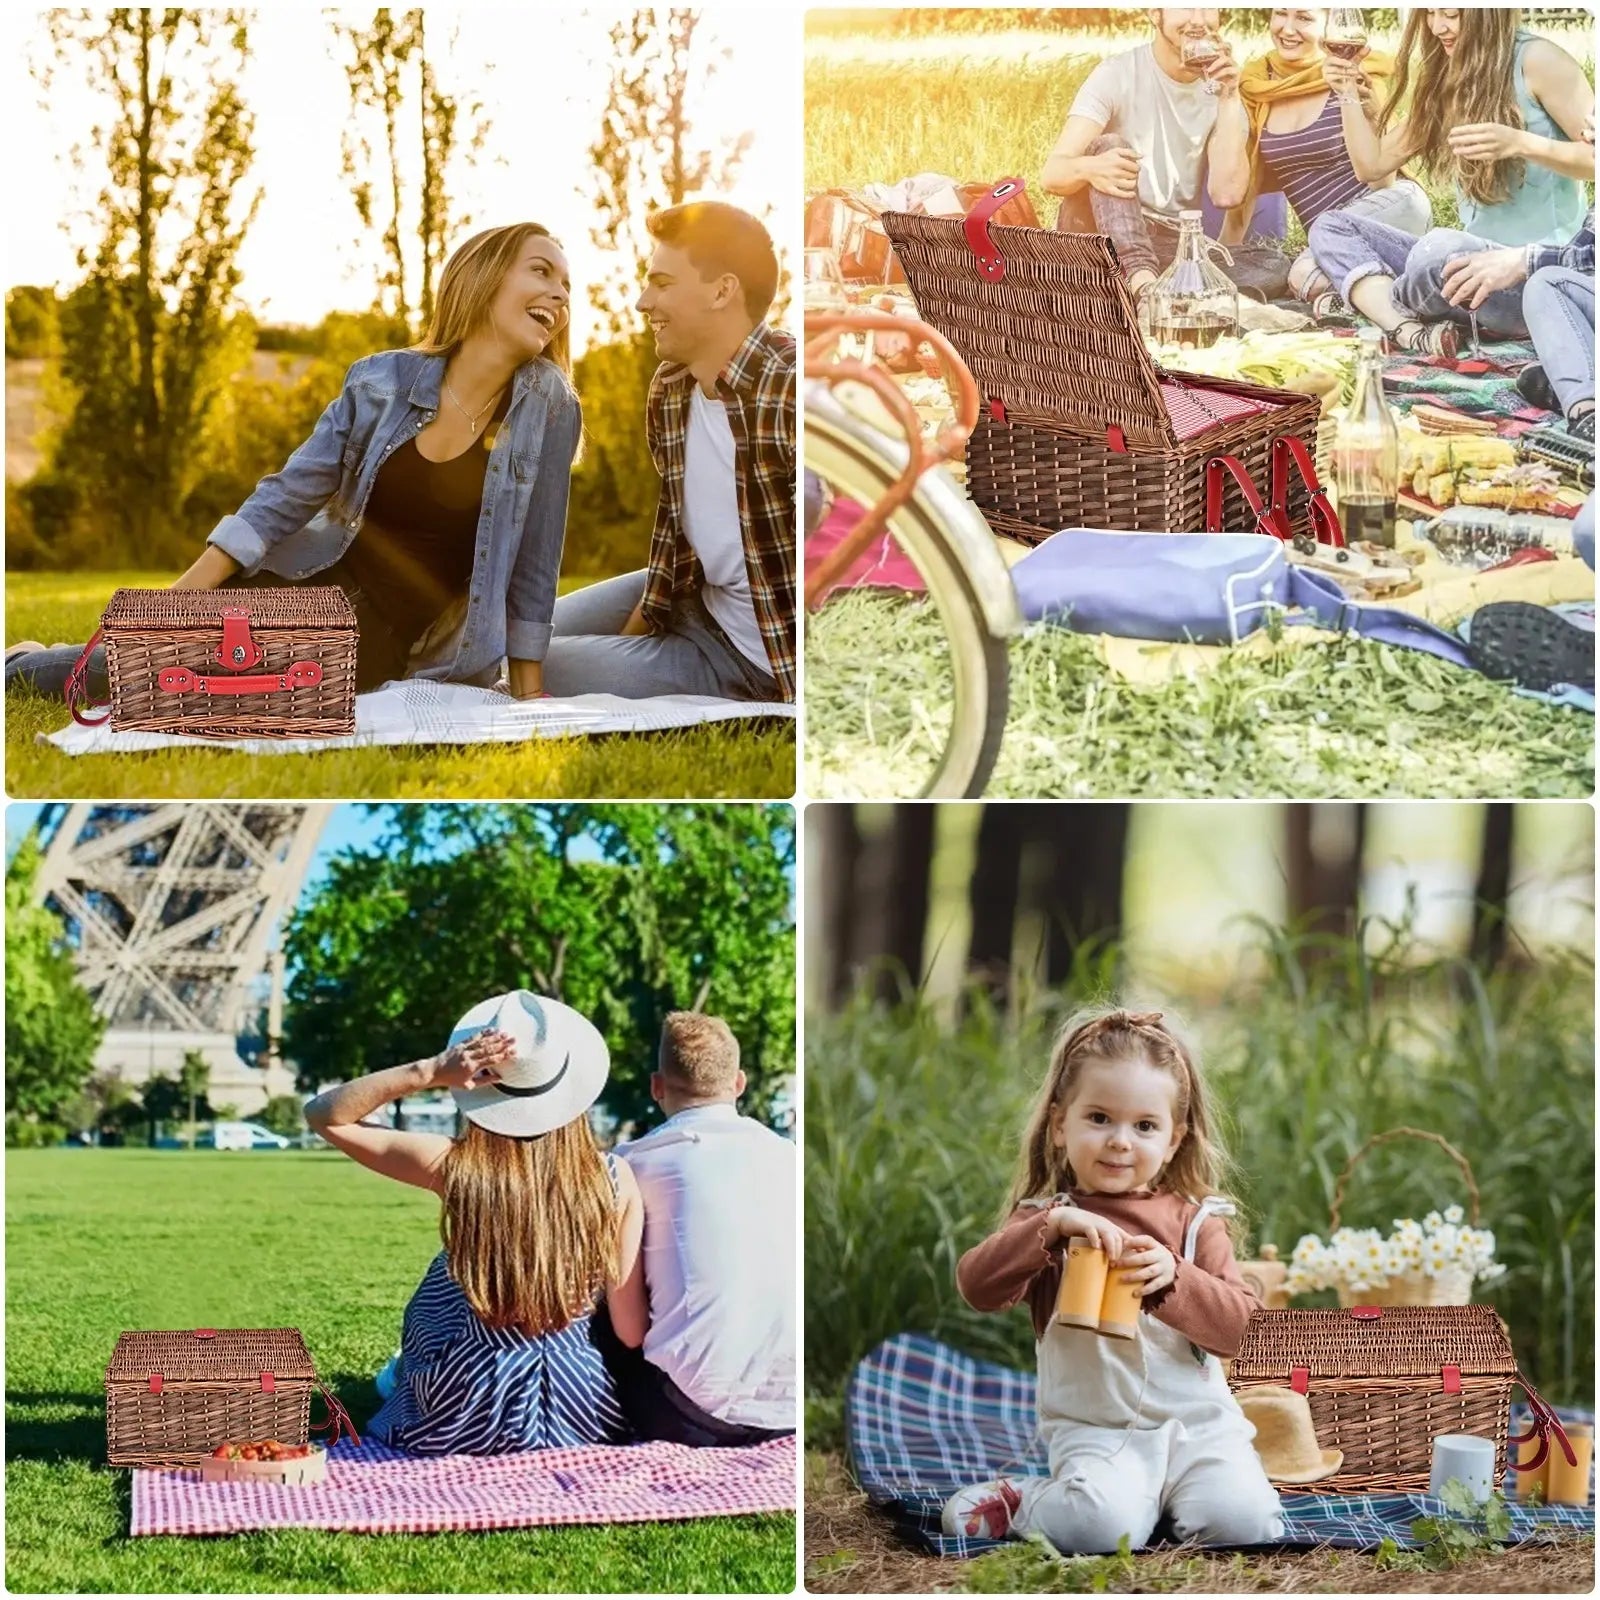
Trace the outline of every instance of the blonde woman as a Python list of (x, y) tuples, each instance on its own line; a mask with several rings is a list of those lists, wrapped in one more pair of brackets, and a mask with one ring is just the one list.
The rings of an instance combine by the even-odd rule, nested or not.
[[(1459, 331), (1474, 310), (1483, 336), (1524, 337), (1522, 315), (1505, 316), (1498, 302), (1472, 309), (1452, 296), (1452, 268), (1469, 256), (1501, 247), (1563, 246), (1581, 229), (1588, 204), (1583, 183), (1595, 175), (1595, 150), (1583, 137), (1594, 111), (1594, 91), (1578, 62), (1553, 42), (1522, 30), (1517, 8), (1417, 10), (1411, 14), (1402, 37), (1393, 87), (1374, 122), (1358, 102), (1343, 104), (1343, 128), (1354, 170), (1365, 182), (1376, 182), (1412, 162), (1454, 185), (1461, 228), (1431, 230), (1420, 239), (1348, 211), (1325, 212), (1308, 230), (1317, 263), (1350, 305), (1392, 335), (1395, 345), (1409, 351), (1452, 359), (1459, 348)], [(1357, 67), (1328, 59), (1323, 70), (1335, 91), (1354, 89)]]
[[(580, 436), (580, 409), (570, 378), (568, 265), (558, 244), (541, 224), (523, 223), (482, 231), (456, 250), (442, 272), (433, 320), (419, 346), (377, 353), (354, 364), (308, 440), (210, 533), (206, 548), (173, 587), (204, 588), (310, 583), (342, 587), (352, 600), (359, 628), (358, 692), (404, 676), (490, 685), (508, 662), (509, 690), (521, 699), (540, 695), (565, 529), (571, 468)], [(7, 650), (6, 680), (59, 694), (80, 650), (31, 644)], [(100, 652), (90, 666), (90, 695), (106, 691)]]
[[(591, 1324), (602, 1299), (615, 1338), (631, 1348), (642, 1344), (649, 1315), (640, 1255), (644, 1208), (627, 1163), (600, 1151), (587, 1117), (608, 1076), (607, 1046), (591, 1022), (560, 1002), (519, 990), (481, 1003), (457, 1024), (446, 1052), (436, 1058), (373, 1073), (325, 1093), (307, 1105), (307, 1122), (331, 1144), (376, 1173), (439, 1195), (443, 1245), (405, 1310), (401, 1353), (385, 1401), (368, 1430), (392, 1447), (426, 1455), (487, 1454), (624, 1441), (629, 1429)], [(460, 1139), (369, 1125), (364, 1119), (408, 1094), (448, 1087), (465, 1121)]]

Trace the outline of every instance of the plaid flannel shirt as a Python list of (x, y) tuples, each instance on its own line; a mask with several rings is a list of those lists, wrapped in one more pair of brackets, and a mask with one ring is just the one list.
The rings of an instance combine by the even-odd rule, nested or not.
[(1547, 267), (1562, 267), (1582, 273), (1594, 274), (1595, 268), (1595, 210), (1591, 206), (1581, 228), (1565, 245), (1531, 245), (1527, 247), (1527, 276), (1531, 278), (1538, 271)]
[[(772, 673), (785, 700), (795, 698), (796, 568), (795, 493), (795, 341), (788, 335), (763, 323), (756, 326), (718, 377), (717, 386), (733, 434), (740, 523), (754, 607)], [(686, 366), (664, 362), (652, 379), (646, 414), (647, 441), (662, 482), (653, 532), (642, 615), (651, 632), (666, 631), (673, 598), (700, 587), (704, 576), (684, 531), (684, 485), (687, 432), (694, 377)]]

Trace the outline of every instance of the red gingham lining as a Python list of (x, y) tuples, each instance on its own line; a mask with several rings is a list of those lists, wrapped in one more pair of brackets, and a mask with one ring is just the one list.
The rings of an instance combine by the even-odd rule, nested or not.
[(416, 1457), (367, 1439), (358, 1449), (344, 1443), (331, 1452), (326, 1482), (302, 1488), (241, 1482), (202, 1482), (197, 1469), (133, 1471), (131, 1534), (219, 1535), (282, 1526), (378, 1533), (418, 1533), (574, 1524), (620, 1523), (793, 1510), (796, 1504), (796, 1447), (792, 1436), (741, 1449), (692, 1448), (660, 1441), (633, 1446), (597, 1446), (493, 1456)]
[(1196, 388), (1167, 379), (1160, 384), (1163, 401), (1179, 440), (1184, 441), (1202, 434), (1219, 424), (1274, 409), (1270, 402), (1207, 388)]

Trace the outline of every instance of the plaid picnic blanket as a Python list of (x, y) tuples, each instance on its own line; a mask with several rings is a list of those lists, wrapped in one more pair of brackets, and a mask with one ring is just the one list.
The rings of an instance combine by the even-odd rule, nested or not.
[(198, 1469), (133, 1471), (131, 1534), (228, 1534), (257, 1529), (300, 1527), (372, 1533), (421, 1533), (540, 1526), (658, 1521), (793, 1510), (796, 1503), (796, 1445), (793, 1436), (739, 1449), (694, 1448), (660, 1441), (635, 1446), (595, 1446), (492, 1456), (417, 1457), (368, 1439), (358, 1447), (344, 1441), (330, 1452), (327, 1481), (304, 1487), (201, 1480)]
[[(944, 1500), (960, 1486), (1005, 1475), (1044, 1475), (1047, 1460), (1035, 1437), (1035, 1375), (969, 1357), (925, 1335), (902, 1334), (882, 1343), (857, 1364), (845, 1396), (848, 1448), (855, 1474), (871, 1501), (892, 1511), (906, 1536), (937, 1555), (970, 1556), (996, 1547), (996, 1541), (943, 1534), (939, 1519)], [(1442, 1503), (1425, 1495), (1394, 1494), (1339, 1497), (1280, 1491), (1287, 1529), (1281, 1544), (1371, 1550), (1385, 1537), (1402, 1547), (1416, 1546), (1409, 1527), (1413, 1517), (1441, 1514)], [(1593, 1532), (1594, 1507), (1528, 1507), (1512, 1504), (1512, 1542), (1554, 1538), (1555, 1530)], [(1562, 1410), (1563, 1419), (1592, 1421), (1592, 1413)]]
[(1525, 341), (1504, 341), (1485, 346), (1485, 361), (1437, 362), (1399, 354), (1384, 362), (1385, 394), (1397, 409), (1408, 412), (1414, 404), (1425, 403), (1444, 406), (1469, 416), (1494, 421), (1498, 436), (1511, 440), (1555, 420), (1554, 414), (1529, 405), (1514, 385), (1517, 373), (1537, 359), (1531, 343)]

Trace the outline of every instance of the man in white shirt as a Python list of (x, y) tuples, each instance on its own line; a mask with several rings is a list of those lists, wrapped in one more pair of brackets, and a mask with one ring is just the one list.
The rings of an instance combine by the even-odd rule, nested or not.
[[(1239, 94), (1240, 70), (1220, 32), (1219, 10), (1159, 8), (1148, 11), (1154, 32), (1150, 43), (1100, 61), (1080, 87), (1062, 132), (1044, 168), (1043, 187), (1063, 199), (1056, 226), (1062, 231), (1110, 235), (1130, 289), (1136, 298), (1175, 257), (1179, 212), (1202, 207), (1202, 173), (1206, 195), (1220, 211), (1242, 204), (1250, 187), (1249, 120)], [(1239, 286), (1272, 298), (1286, 292), (1288, 259), (1282, 250), (1260, 240), (1233, 248), (1234, 263), (1216, 262)], [(1201, 64), (1185, 64), (1184, 49), (1205, 40), (1217, 51)]]
[(660, 1127), (618, 1149), (638, 1181), (646, 1212), (642, 1255), (651, 1316), (642, 1351), (623, 1348), (598, 1318), (598, 1332), (630, 1420), (641, 1435), (694, 1445), (741, 1446), (795, 1431), (796, 1323), (795, 1247), (797, 1164), (795, 1145), (735, 1108), (746, 1085), (736, 1040), (724, 1020), (682, 1011), (666, 1017), (650, 1093), (668, 1117)]

